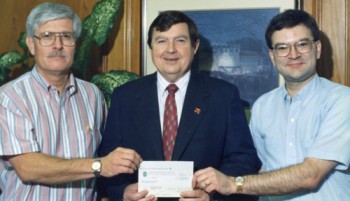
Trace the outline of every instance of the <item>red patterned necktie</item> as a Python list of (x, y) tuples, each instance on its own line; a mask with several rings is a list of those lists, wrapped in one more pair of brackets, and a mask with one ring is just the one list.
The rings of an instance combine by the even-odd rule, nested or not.
[(171, 84), (165, 89), (167, 89), (169, 93), (166, 100), (165, 105), (164, 113), (163, 130), (163, 148), (165, 159), (166, 160), (171, 160), (172, 155), (176, 136), (178, 127), (177, 116), (177, 109), (175, 99), (175, 94), (178, 89), (178, 88), (175, 84)]

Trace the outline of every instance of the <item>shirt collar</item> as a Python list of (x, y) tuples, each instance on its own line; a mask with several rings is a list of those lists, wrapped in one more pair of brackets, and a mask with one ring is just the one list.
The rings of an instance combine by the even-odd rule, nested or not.
[(303, 105), (305, 105), (312, 96), (318, 90), (316, 90), (320, 79), (318, 75), (316, 73), (310, 82), (309, 82), (304, 86), (292, 97), (290, 97), (286, 89), (285, 84), (282, 87), (281, 85), (282, 91), (283, 96), (284, 94), (285, 100), (286, 101), (290, 101), (291, 99), (295, 100), (299, 100), (303, 101)]
[[(31, 72), (34, 78), (39, 84), (41, 86), (47, 90), (48, 92), (51, 88), (52, 89), (53, 86), (44, 79), (38, 71), (36, 66), (34, 66)], [(76, 90), (76, 84), (74, 75), (71, 72), (69, 75), (68, 82), (65, 88), (66, 90), (70, 92), (70, 94), (73, 94)]]
[[(187, 73), (176, 82), (173, 84), (176, 84), (179, 89), (177, 90), (180, 92), (184, 91), (186, 89), (189, 82), (189, 78), (190, 78), (191, 71), (188, 71)], [(157, 73), (157, 81), (158, 91), (162, 93), (163, 95), (166, 94), (166, 87), (171, 83), (166, 80), (158, 71)]]

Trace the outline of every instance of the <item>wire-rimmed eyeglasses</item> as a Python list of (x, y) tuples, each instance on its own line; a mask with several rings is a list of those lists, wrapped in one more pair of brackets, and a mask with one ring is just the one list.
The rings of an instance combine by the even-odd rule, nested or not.
[(38, 36), (34, 35), (34, 38), (38, 39), (41, 46), (46, 47), (53, 45), (55, 42), (57, 37), (59, 37), (63, 45), (66, 46), (70, 47), (75, 45), (76, 39), (73, 32), (43, 32)]
[[(303, 54), (307, 53), (311, 51), (313, 47), (313, 44), (317, 42), (315, 42), (310, 40), (302, 40), (293, 44), (293, 45), (295, 49), (298, 53)], [(274, 46), (273, 50), (277, 56), (282, 57), (288, 56), (290, 54), (292, 45), (288, 43), (281, 43)]]

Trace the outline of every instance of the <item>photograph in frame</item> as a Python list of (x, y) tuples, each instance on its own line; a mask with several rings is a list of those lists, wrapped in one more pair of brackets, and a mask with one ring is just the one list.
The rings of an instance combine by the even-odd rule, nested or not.
[[(265, 0), (262, 2), (258, 0), (243, 1), (231, 0), (210, 1), (204, 0), (191, 0), (175, 3), (171, 0), (164, 0), (160, 1), (152, 0), (143, 0), (143, 43), (144, 45), (146, 40), (146, 35), (149, 25), (152, 21), (161, 11), (170, 10), (180, 10), (187, 14), (190, 18), (194, 20), (198, 28), (200, 43), (200, 47), (196, 54), (192, 65), (192, 69), (229, 82), (235, 84), (238, 88), (242, 99), (246, 107), (251, 107), (253, 103), (260, 95), (269, 91), (278, 86), (281, 82), (281, 78), (270, 60), (267, 47), (264, 36), (267, 25), (272, 17), (284, 10), (294, 8), (296, 4), (294, 0), (287, 1)], [(143, 74), (145, 75), (155, 72), (156, 70), (150, 58), (150, 52), (147, 46), (143, 45)]]

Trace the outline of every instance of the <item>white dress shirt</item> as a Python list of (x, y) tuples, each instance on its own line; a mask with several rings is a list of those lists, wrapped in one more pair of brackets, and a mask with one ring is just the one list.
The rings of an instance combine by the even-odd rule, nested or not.
[[(178, 90), (175, 94), (175, 98), (177, 109), (178, 121), (178, 125), (180, 125), (180, 119), (182, 112), (182, 110), (186, 93), (190, 77), (190, 71), (188, 71), (185, 75), (176, 82), (174, 84), (176, 84), (179, 89)], [(166, 89), (169, 84), (172, 84), (167, 81), (158, 71), (157, 74), (157, 89), (158, 97), (159, 111), (161, 127), (162, 131), (163, 131), (164, 110), (165, 103), (168, 93)]]

